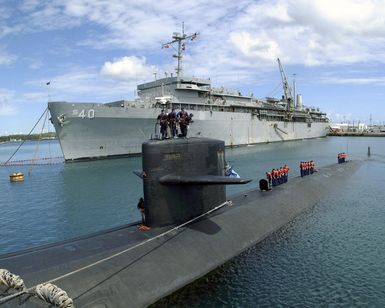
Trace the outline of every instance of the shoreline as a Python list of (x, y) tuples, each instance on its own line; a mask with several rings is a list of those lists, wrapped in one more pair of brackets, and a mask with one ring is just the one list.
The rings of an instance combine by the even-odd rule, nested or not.
[(331, 132), (326, 135), (329, 137), (335, 137), (333, 136), (340, 137), (385, 137), (385, 132), (344, 132)]

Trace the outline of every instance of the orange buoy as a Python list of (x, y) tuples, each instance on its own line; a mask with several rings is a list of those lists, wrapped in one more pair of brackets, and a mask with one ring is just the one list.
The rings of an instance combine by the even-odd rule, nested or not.
[(20, 172), (16, 173), (12, 173), (9, 177), (10, 177), (10, 181), (13, 182), (19, 182), (24, 180), (24, 174)]

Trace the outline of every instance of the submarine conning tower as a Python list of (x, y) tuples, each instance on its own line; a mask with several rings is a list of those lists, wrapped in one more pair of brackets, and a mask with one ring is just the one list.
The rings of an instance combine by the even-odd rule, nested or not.
[(251, 181), (238, 178), (231, 178), (224, 176), (225, 166), (225, 160), (224, 141), (206, 138), (181, 138), (166, 140), (151, 140), (142, 144), (143, 185), (145, 204), (145, 210), (146, 224), (151, 227), (159, 227), (184, 223), (212, 209), (226, 201), (225, 184), (243, 184)]

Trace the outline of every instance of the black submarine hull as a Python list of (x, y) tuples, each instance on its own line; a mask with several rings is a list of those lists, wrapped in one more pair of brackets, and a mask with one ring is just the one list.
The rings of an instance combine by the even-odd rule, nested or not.
[[(355, 161), (350, 161), (344, 164), (337, 164), (322, 168), (317, 173), (303, 178), (297, 177), (269, 192), (264, 192), (254, 189), (232, 197), (232, 206), (225, 206), (205, 217), (182, 228), (155, 238), (172, 227), (156, 228), (146, 232), (137, 233), (135, 226), (128, 226), (62, 243), (28, 251), (0, 256), (0, 268), (5, 268), (22, 277), (28, 287), (50, 280), (68, 293), (73, 298), (75, 307), (145, 307), (202, 276), (259, 242), (297, 216), (306, 209), (315, 205), (329, 193), (345, 186), (347, 178), (351, 177), (362, 163)], [(6, 307), (50, 307), (36, 298), (23, 295), (2, 304)], [(133, 249), (138, 243), (145, 243)]]

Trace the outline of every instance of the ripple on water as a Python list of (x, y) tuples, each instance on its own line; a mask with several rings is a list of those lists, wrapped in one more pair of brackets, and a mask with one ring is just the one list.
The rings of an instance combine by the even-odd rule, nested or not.
[[(385, 206), (378, 199), (378, 192), (383, 186), (377, 182), (366, 186), (362, 181), (366, 171), (372, 171), (371, 167), (360, 168), (356, 178), (349, 180), (349, 188), (329, 195), (315, 206), (263, 241), (199, 280), (187, 286), (155, 304), (154, 307), (180, 307), (184, 306), (195, 307), (255, 307), (311, 307), (315, 306), (356, 307), (368, 306), (379, 307), (385, 306), (385, 264), (382, 259), (385, 254), (385, 245), (383, 240), (385, 236)], [(377, 180), (384, 180), (384, 176)]]

